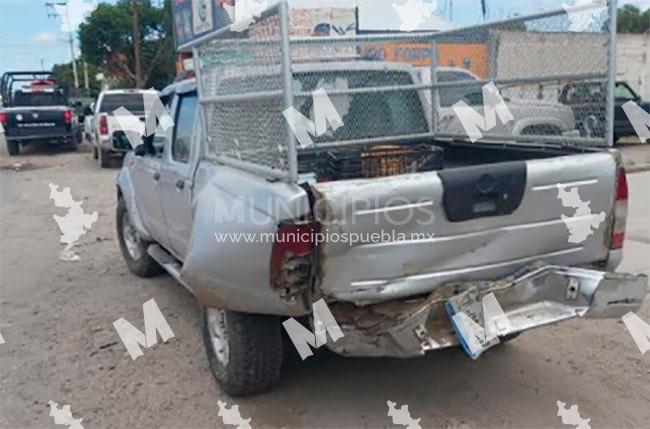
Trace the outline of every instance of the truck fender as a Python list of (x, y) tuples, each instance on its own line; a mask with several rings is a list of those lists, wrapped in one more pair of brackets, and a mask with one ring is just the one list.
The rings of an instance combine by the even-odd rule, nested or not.
[[(118, 198), (123, 198), (128, 210), (131, 223), (143, 240), (150, 241), (154, 241), (152, 237), (147, 230), (143, 222), (135, 201), (135, 193), (133, 187), (129, 169), (126, 167), (122, 167), (119, 172), (116, 178), (116, 183), (118, 190)], [(129, 154), (124, 161), (124, 165), (126, 166), (131, 155)]]

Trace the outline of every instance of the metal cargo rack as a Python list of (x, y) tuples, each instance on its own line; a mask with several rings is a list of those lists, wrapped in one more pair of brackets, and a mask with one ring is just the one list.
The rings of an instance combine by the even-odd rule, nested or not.
[[(566, 144), (607, 146), (612, 144), (615, 71), (616, 2), (610, 0), (605, 10), (583, 29), (576, 29), (571, 17), (562, 9), (446, 31), (358, 35), (335, 37), (292, 37), (288, 4), (283, 0), (251, 19), (252, 23), (245, 29), (228, 26), (181, 46), (180, 50), (193, 52), (202, 115), (207, 131), (207, 158), (268, 177), (295, 183), (299, 174), (299, 154), (330, 152), (334, 159), (341, 149), (360, 148), (367, 151), (376, 145), (420, 143), (434, 139), (468, 140), (466, 133), (446, 127), (447, 118), (440, 115), (445, 100), (457, 94), (466, 95), (488, 83), (494, 83), (508, 104), (515, 96), (540, 107), (546, 102), (558, 102), (561, 92), (579, 83), (594, 84), (603, 91), (594, 94), (575, 118), (575, 129), (563, 135), (553, 132), (506, 134), (487, 133), (480, 142), (562, 145)], [(328, 83), (327, 93), (333, 103), (355, 110), (356, 115), (342, 127), (342, 132), (314, 138), (315, 144), (307, 149), (300, 148), (282, 112), (289, 108), (305, 109), (320, 83)], [(401, 100), (391, 114), (403, 118), (404, 109), (425, 107), (425, 123), (401, 129), (394, 120), (388, 127), (376, 107), (387, 100)], [(476, 79), (438, 80), (439, 71), (447, 65), (450, 52), (472, 52), (469, 64), (462, 64), (462, 68), (475, 71)], [(396, 71), (382, 75), (379, 83), (342, 79), (344, 86), (327, 76), (330, 70), (334, 77), (337, 66), (354, 74), (354, 67)], [(602, 122), (602, 135), (584, 133), (582, 128), (586, 120)], [(418, 78), (407, 82), (400, 78), (400, 71)], [(584, 13), (603, 5), (590, 4), (581, 8)], [(353, 131), (360, 128), (368, 130), (367, 135), (355, 136)]]
[(2, 104), (5, 106), (11, 106), (13, 99), (13, 84), (20, 82), (30, 82), (40, 80), (52, 80), (58, 83), (58, 81), (55, 77), (52, 72), (40, 71), (22, 71), (18, 72), (5, 72), (0, 80), (0, 94), (2, 97)]

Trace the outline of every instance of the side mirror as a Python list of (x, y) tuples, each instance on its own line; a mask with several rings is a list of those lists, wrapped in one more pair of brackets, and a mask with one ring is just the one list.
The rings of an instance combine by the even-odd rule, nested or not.
[(145, 156), (147, 153), (146, 148), (144, 144), (141, 144), (137, 146), (134, 151), (135, 156)]

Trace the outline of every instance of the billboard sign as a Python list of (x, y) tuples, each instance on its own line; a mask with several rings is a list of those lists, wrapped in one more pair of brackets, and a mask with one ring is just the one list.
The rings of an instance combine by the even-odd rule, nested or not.
[(173, 0), (172, 7), (174, 23), (174, 32), (177, 47), (209, 33), (229, 24), (233, 21), (235, 0)]

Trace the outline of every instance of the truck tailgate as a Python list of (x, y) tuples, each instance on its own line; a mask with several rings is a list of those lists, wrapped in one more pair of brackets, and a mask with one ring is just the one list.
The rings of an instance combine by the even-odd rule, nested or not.
[(607, 259), (615, 196), (617, 165), (613, 153), (602, 152), (478, 166), (381, 178), (312, 184), (316, 196), (315, 213), (326, 239), (320, 246), (320, 288), (324, 295), (343, 301), (366, 304), (431, 292), (439, 285), (450, 281), (497, 280), (533, 261), (542, 260), (549, 264), (578, 265)]
[(55, 106), (46, 106), (44, 107), (30, 107), (6, 109), (7, 118), (8, 124), (5, 130), (8, 136), (15, 138), (26, 137), (53, 136), (64, 135), (68, 131), (68, 127), (64, 119), (64, 113), (68, 108)]

